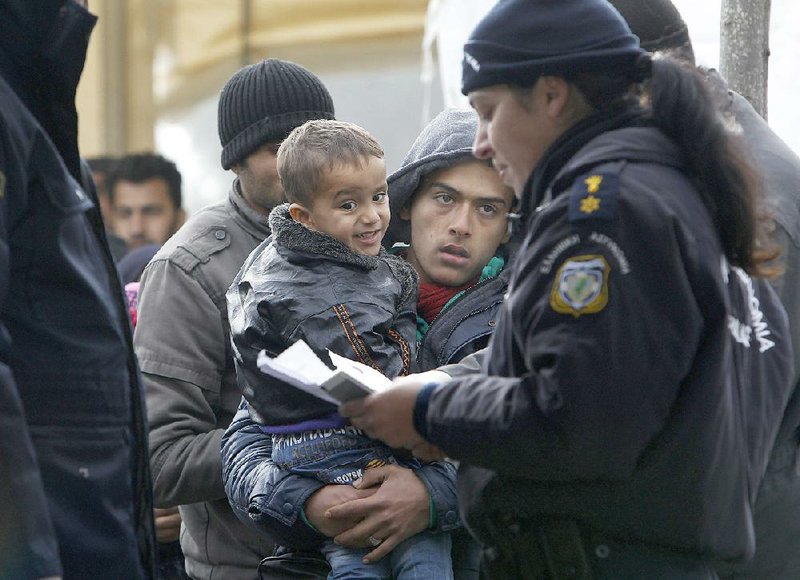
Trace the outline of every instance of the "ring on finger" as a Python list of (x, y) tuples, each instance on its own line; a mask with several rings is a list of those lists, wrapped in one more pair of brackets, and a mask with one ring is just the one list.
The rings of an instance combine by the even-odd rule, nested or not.
[(371, 534), (368, 538), (368, 539), (370, 543), (373, 547), (378, 547), (383, 541), (384, 540), (376, 538), (372, 535)]

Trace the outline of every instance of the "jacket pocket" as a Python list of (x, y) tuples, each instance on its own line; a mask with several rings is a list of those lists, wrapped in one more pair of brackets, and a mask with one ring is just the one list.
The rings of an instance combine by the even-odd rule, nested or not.
[(52, 426), (34, 426), (31, 430), (51, 514), (59, 541), (63, 564), (73, 577), (90, 578), (138, 578), (142, 576), (138, 555), (135, 519), (133, 515), (134, 496), (132, 485), (132, 448), (129, 435), (125, 428), (113, 427), (91, 427), (71, 428)]

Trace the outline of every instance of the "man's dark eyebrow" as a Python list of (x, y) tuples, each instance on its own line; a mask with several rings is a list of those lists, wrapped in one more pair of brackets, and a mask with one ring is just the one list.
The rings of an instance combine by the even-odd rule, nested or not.
[[(445, 183), (436, 181), (426, 182), (427, 187), (442, 189), (451, 194), (458, 196), (462, 195), (461, 191)], [(500, 197), (483, 196), (476, 199), (479, 203), (488, 203), (506, 206), (508, 204), (504, 198)]]
[(445, 183), (436, 181), (426, 181), (425, 186), (432, 188), (436, 188), (445, 190), (449, 193), (456, 195), (461, 195), (461, 191)]

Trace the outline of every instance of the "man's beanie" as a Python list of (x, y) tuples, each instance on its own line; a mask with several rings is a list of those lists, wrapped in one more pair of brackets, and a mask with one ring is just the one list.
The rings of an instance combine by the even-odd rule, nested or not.
[(651, 52), (655, 52), (660, 50), (683, 49), (690, 44), (688, 29), (678, 10), (670, 0), (609, 0), (625, 19), (631, 29), (640, 39), (642, 48)]
[(282, 141), (294, 128), (311, 119), (334, 119), (334, 108), (332, 98), (320, 79), (303, 67), (291, 62), (275, 59), (267, 59), (258, 63), (244, 67), (231, 77), (222, 90), (218, 107), (218, 131), (222, 148), (221, 160), (222, 166), (226, 170), (246, 157), (265, 143)]
[(568, 77), (576, 73), (594, 71), (635, 71), (637, 59), (646, 52), (640, 48), (638, 38), (632, 34), (624, 19), (606, 0), (500, 0), (475, 28), (465, 46), (462, 73), (462, 93), (466, 94), (479, 88), (500, 84), (507, 84), (525, 87), (533, 86), (539, 76), (548, 74)]

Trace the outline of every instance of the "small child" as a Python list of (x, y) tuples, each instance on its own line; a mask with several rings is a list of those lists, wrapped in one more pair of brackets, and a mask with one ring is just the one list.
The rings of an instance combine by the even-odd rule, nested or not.
[[(289, 203), (275, 208), (269, 218), (273, 236), (251, 254), (227, 294), (238, 380), (253, 417), (272, 438), (272, 460), (280, 467), (298, 475), (317, 478), (326, 483), (349, 484), (362, 476), (365, 469), (391, 463), (418, 468), (417, 460), (398, 458), (389, 448), (346, 423), (333, 405), (277, 381), (259, 372), (254, 361), (261, 348), (274, 356), (301, 338), (319, 353), (327, 349), (375, 368), (391, 378), (408, 373), (415, 357), (417, 277), (410, 264), (389, 254), (380, 246), (390, 218), (383, 148), (363, 129), (350, 123), (328, 120), (310, 121), (292, 131), (277, 152), (278, 172)], [(322, 550), (332, 567), (331, 577), (452, 579), (449, 534), (425, 531), (402, 542), (386, 558), (369, 565), (361, 561), (369, 550), (344, 548), (328, 540)]]

